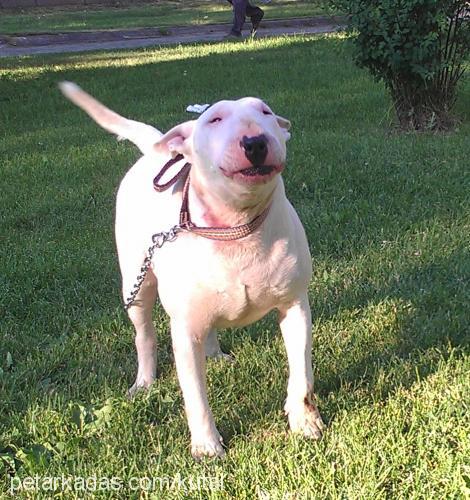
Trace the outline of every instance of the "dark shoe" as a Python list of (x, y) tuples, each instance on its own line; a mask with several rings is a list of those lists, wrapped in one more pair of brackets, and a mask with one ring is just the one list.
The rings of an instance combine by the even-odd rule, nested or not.
[(251, 17), (252, 27), (251, 33), (253, 36), (256, 32), (264, 16), (264, 11), (262, 11), (261, 8), (259, 14), (255, 15), (256, 16)]
[(231, 32), (224, 36), (224, 40), (237, 40), (242, 38), (242, 35), (243, 34), (232, 31)]

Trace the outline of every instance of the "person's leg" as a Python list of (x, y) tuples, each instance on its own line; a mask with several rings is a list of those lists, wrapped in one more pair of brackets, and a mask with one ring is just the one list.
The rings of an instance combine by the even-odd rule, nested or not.
[(248, 1), (246, 0), (231, 0), (230, 3), (232, 3), (234, 16), (233, 21), (233, 26), (230, 34), (237, 36), (241, 36), (241, 32), (245, 21), (245, 17), (247, 9)]

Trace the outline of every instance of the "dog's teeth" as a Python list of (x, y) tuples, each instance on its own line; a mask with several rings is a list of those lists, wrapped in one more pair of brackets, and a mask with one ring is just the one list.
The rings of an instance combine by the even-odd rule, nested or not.
[(250, 167), (241, 171), (241, 173), (248, 176), (261, 175), (266, 175), (272, 172), (273, 168), (274, 167), (266, 165), (262, 165), (260, 166), (256, 166)]

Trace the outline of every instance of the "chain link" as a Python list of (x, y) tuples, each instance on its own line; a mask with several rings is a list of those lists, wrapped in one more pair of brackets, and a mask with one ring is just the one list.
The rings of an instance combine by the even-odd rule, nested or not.
[(129, 295), (124, 301), (124, 309), (127, 310), (132, 306), (142, 286), (148, 271), (151, 266), (153, 256), (156, 250), (162, 247), (166, 242), (170, 242), (175, 240), (179, 232), (180, 232), (185, 228), (181, 225), (176, 225), (166, 232), (164, 231), (152, 235), (152, 245), (148, 248), (146, 256), (142, 264), (140, 271), (136, 279), (136, 282), (133, 286), (132, 290)]

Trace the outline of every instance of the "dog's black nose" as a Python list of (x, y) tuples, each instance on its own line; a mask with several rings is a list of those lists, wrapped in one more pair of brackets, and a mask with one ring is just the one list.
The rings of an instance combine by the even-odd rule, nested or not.
[(252, 137), (243, 136), (241, 143), (241, 145), (245, 152), (245, 155), (250, 162), (254, 165), (262, 165), (267, 155), (268, 151), (268, 141), (265, 135), (260, 135)]

